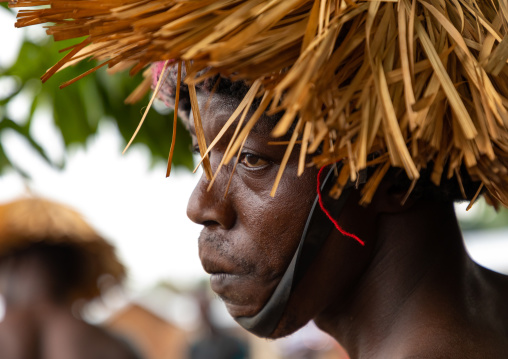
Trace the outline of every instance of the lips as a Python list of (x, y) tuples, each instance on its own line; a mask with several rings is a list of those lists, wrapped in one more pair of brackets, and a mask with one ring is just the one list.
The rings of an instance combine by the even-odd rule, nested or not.
[(233, 243), (217, 233), (202, 231), (199, 240), (199, 253), (202, 265), (205, 271), (211, 275), (210, 280), (211, 289), (223, 300), (230, 314), (234, 317), (252, 316), (259, 312), (271, 295), (281, 277), (268, 270), (260, 263), (251, 263), (247, 261), (245, 250), (236, 249)]
[(224, 273), (217, 273), (211, 275), (210, 280), (210, 284), (213, 291), (222, 297), (222, 293), (225, 297), (225, 301), (228, 298), (227, 293), (230, 291), (234, 290), (234, 286), (241, 280), (241, 276), (237, 275), (233, 275)]
[(226, 293), (235, 283), (240, 281), (241, 277), (245, 277), (246, 275), (243, 270), (236, 268), (224, 258), (214, 255), (202, 255), (201, 258), (202, 266), (207, 273), (211, 274), (210, 281), (211, 287), (213, 291), (220, 295)]
[(216, 261), (211, 259), (206, 256), (201, 256), (202, 265), (207, 273), (211, 274), (210, 279), (210, 284), (211, 288), (224, 302), (229, 312), (233, 317), (238, 316), (250, 316), (256, 313), (258, 309), (251, 297), (249, 288), (252, 278), (247, 274), (239, 274), (243, 271), (237, 269), (235, 272), (234, 266), (224, 260)]
[(259, 278), (253, 273), (244, 273), (238, 274), (234, 272), (227, 274), (225, 267), (221, 267), (217, 262), (210, 261), (202, 258), (203, 264), (208, 272), (211, 274), (210, 281), (211, 288), (223, 301), (228, 311), (232, 317), (250, 317), (255, 315), (261, 310), (272, 293), (278, 281), (274, 280), (265, 281)]
[(224, 250), (217, 249), (217, 246), (209, 246), (210, 241), (201, 237), (200, 240), (200, 257), (202, 265), (205, 271), (211, 275), (211, 285), (213, 290), (219, 295), (230, 285), (229, 283), (239, 280), (241, 276), (245, 276), (248, 272), (245, 268), (235, 264), (231, 257), (228, 257)]
[[(230, 314), (234, 317), (255, 315), (259, 311), (263, 304), (264, 300), (259, 302), (260, 295), (259, 290), (253, 290), (254, 279), (255, 275), (251, 275), (253, 270), (244, 266), (236, 265), (231, 258), (226, 257), (226, 254), (219, 254), (214, 250), (209, 247), (204, 248), (200, 246), (200, 256), (203, 267), (207, 273), (211, 274), (210, 281), (211, 288), (224, 302)], [(258, 298), (252, 294), (258, 294)]]
[(202, 265), (205, 271), (210, 274), (240, 274), (242, 271), (224, 257), (224, 255), (219, 255), (212, 252), (203, 250), (203, 248), (200, 248), (200, 257)]

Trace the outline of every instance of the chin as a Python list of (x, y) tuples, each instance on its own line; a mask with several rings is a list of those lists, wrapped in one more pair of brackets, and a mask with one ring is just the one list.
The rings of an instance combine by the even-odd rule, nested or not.
[(210, 281), (212, 290), (219, 296), (224, 303), (229, 313), (233, 318), (246, 317), (250, 317), (255, 315), (260, 312), (274, 291), (277, 281), (266, 283), (260, 281), (248, 275), (212, 275)]
[(224, 301), (224, 303), (229, 314), (235, 319), (243, 317), (251, 317), (256, 315), (262, 308), (262, 306), (255, 304), (247, 304), (229, 303)]

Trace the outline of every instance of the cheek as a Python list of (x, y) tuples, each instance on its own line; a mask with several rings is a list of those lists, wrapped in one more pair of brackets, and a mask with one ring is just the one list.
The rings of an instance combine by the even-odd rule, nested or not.
[(291, 173), (285, 173), (274, 198), (270, 196), (270, 187), (264, 191), (254, 191), (249, 188), (241, 197), (251, 199), (247, 201), (240, 201), (241, 205), (237, 209), (239, 226), (248, 233), (248, 242), (242, 243), (242, 249), (249, 253), (255, 252), (266, 270), (274, 271), (278, 273), (285, 271), (287, 265), (293, 256), (300, 240), (307, 217), (315, 197), (315, 181), (312, 172), (299, 178)]

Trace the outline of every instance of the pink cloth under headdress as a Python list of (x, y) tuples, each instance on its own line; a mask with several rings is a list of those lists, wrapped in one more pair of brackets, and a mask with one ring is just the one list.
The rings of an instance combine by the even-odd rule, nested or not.
[[(165, 77), (163, 80), (158, 93), (157, 98), (164, 102), (165, 105), (174, 109), (175, 103), (176, 87), (177, 83), (178, 67), (176, 61), (170, 61), (165, 72)], [(180, 90), (179, 109), (179, 117), (187, 117), (190, 110), (190, 103), (187, 86), (182, 82)], [(165, 64), (165, 60), (151, 64), (152, 76), (152, 90), (155, 90)], [(185, 78), (186, 72), (184, 63), (182, 66), (182, 79)]]

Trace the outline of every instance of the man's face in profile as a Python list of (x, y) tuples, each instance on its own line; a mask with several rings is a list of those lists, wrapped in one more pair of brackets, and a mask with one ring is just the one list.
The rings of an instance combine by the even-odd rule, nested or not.
[[(275, 139), (270, 136), (276, 120), (262, 116), (248, 136), (238, 155), (220, 169), (212, 186), (208, 189), (210, 183), (203, 174), (189, 200), (187, 214), (191, 220), (204, 226), (199, 238), (199, 254), (204, 270), (211, 274), (211, 287), (225, 303), (229, 312), (234, 318), (251, 317), (259, 313), (271, 296), (280, 281), (297, 249), (312, 205), (316, 197), (317, 177), (318, 170), (314, 167), (307, 167), (301, 177), (297, 175), (300, 147), (296, 145), (289, 158), (274, 198), (270, 194), (286, 150), (288, 137)], [(369, 257), (369, 252), (349, 238), (344, 237), (337, 231), (332, 231), (299, 284), (293, 290), (279, 325), (269, 337), (275, 338), (291, 334), (317, 315), (335, 309), (337, 305), (347, 299), (351, 288), (359, 278)], [(204, 134), (208, 146), (214, 140), (240, 102), (231, 96), (216, 93), (211, 97), (198, 93), (198, 97)], [(353, 230), (368, 227), (364, 208), (358, 205), (359, 193), (354, 193), (339, 218)], [(238, 119), (223, 135), (209, 153), (212, 172), (216, 172), (237, 126)], [(197, 143), (192, 115), (188, 124), (197, 153)]]
[[(274, 198), (270, 193), (286, 149), (284, 145), (268, 144), (272, 141), (281, 141), (270, 136), (275, 121), (263, 116), (247, 138), (239, 156), (235, 156), (231, 162), (222, 167), (211, 189), (207, 191), (209, 183), (203, 174), (189, 201), (187, 212), (190, 219), (203, 226), (199, 241), (199, 254), (204, 270), (211, 274), (211, 287), (224, 301), (230, 314), (234, 317), (249, 317), (258, 313), (269, 298), (283, 275), (298, 245), (308, 213), (315, 197), (316, 173), (315, 169), (307, 169), (301, 177), (297, 176), (299, 148), (293, 150)], [(204, 132), (207, 144), (211, 143), (234, 111), (239, 102), (228, 96), (216, 94), (212, 97), (208, 107), (204, 104), (209, 100), (208, 95), (198, 95)], [(213, 172), (217, 169), (236, 127), (235, 122), (210, 152), (210, 160)], [(194, 143), (197, 143), (192, 117), (189, 125)]]

